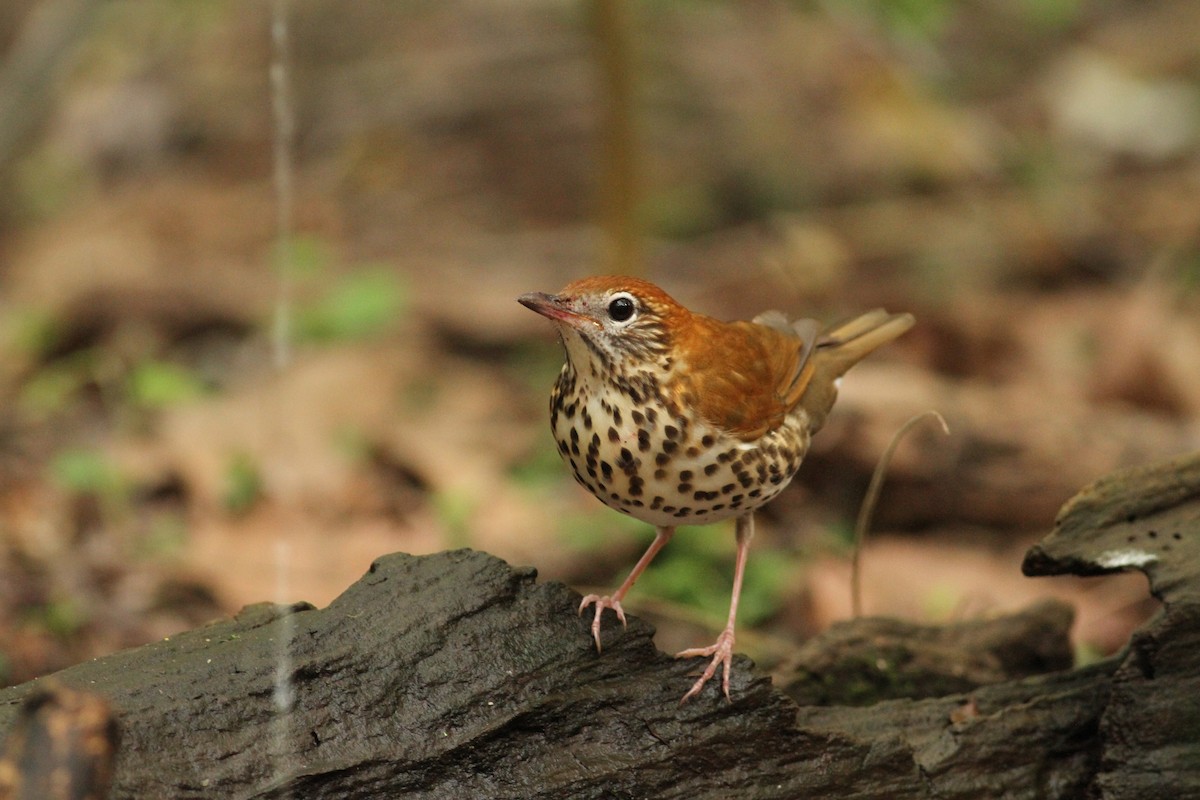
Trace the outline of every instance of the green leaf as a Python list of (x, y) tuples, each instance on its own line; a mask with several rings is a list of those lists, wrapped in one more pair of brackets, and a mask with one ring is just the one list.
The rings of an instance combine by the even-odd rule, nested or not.
[(383, 271), (370, 271), (347, 277), (324, 298), (312, 307), (301, 310), (297, 317), (297, 330), (300, 338), (314, 341), (361, 340), (378, 334), (402, 314), (407, 298), (400, 282), (394, 273)]
[(167, 408), (195, 398), (203, 394), (206, 389), (204, 384), (196, 375), (184, 368), (168, 362), (158, 361), (146, 361), (136, 366), (128, 377), (127, 390), (129, 399), (135, 404), (144, 408), (157, 409)]
[(74, 492), (107, 496), (122, 490), (124, 482), (113, 464), (103, 455), (94, 451), (79, 449), (70, 449), (57, 454), (50, 464), (50, 472), (53, 480), (63, 487)]
[(305, 277), (319, 274), (327, 269), (332, 260), (329, 245), (321, 238), (310, 236), (295, 236), (288, 240), (276, 243), (272, 256), (277, 271), (299, 277)]
[(231, 458), (226, 467), (225, 486), (223, 505), (230, 513), (241, 514), (248, 512), (262, 496), (263, 483), (260, 471), (257, 464), (251, 456), (245, 453), (237, 453)]

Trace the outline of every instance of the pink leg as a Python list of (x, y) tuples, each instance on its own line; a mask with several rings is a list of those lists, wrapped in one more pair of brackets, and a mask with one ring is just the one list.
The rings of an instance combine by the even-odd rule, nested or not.
[(596, 608), (592, 627), (592, 631), (598, 652), (601, 651), (600, 629), (602, 612), (606, 608), (613, 609), (624, 627), (627, 622), (621, 605), (621, 601), (656, 555), (671, 539), (675, 531), (674, 527), (661, 527), (656, 529), (656, 537), (650, 546), (636, 564), (626, 579), (612, 595), (602, 596), (591, 594), (584, 597), (579, 608), (580, 615), (588, 605), (595, 604)]
[(726, 626), (712, 646), (688, 649), (676, 654), (677, 658), (700, 657), (712, 657), (711, 661), (703, 673), (681, 700), (681, 704), (700, 692), (709, 679), (713, 677), (718, 666), (723, 666), (723, 690), (727, 700), (731, 700), (729, 692), (729, 681), (735, 634), (735, 622), (750, 542), (754, 533), (752, 512), (737, 519), (736, 528), (737, 550), (734, 580), (730, 608)]

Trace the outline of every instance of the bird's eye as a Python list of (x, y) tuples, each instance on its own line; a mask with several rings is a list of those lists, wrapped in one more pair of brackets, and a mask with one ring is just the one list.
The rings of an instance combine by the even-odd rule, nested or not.
[(633, 298), (626, 294), (622, 294), (614, 297), (610, 302), (608, 306), (608, 314), (612, 320), (619, 323), (629, 321), (634, 315), (636, 307)]

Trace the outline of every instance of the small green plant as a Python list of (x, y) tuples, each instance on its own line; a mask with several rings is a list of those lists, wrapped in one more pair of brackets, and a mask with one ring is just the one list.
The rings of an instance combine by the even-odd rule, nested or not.
[(137, 555), (149, 558), (160, 558), (177, 556), (182, 553), (187, 539), (187, 523), (183, 514), (175, 510), (156, 512), (144, 533), (137, 541)]
[(41, 608), (41, 623), (47, 631), (56, 636), (63, 638), (68, 638), (77, 633), (87, 622), (87, 615), (80, 606), (71, 599), (66, 597), (60, 597), (53, 600)]
[(62, 330), (59, 320), (49, 313), (39, 309), (21, 309), (3, 314), (4, 323), (0, 335), (0, 340), (17, 352), (36, 357), (46, 354), (61, 340)]
[(539, 442), (539, 446), (534, 449), (522, 459), (511, 466), (508, 474), (518, 485), (533, 489), (564, 484), (569, 475), (548, 431), (543, 440)]
[(68, 449), (57, 454), (50, 463), (50, 471), (52, 479), (63, 488), (74, 493), (93, 495), (102, 499), (116, 499), (125, 496), (126, 484), (122, 476), (109, 459), (102, 454), (92, 450), (82, 449)]
[(402, 284), (395, 273), (383, 270), (370, 270), (346, 277), (324, 297), (313, 305), (299, 310), (296, 320), (296, 328), (299, 339), (316, 342), (322, 342), (365, 339), (380, 334), (402, 314), (407, 304), (407, 296)]
[[(722, 526), (719, 531), (709, 526), (704, 528), (681, 527), (670, 544), (650, 566), (639, 581), (639, 587), (647, 593), (685, 606), (699, 609), (718, 628), (727, 617), (733, 580), (736, 545), (733, 532)], [(773, 615), (779, 608), (794, 570), (793, 560), (781, 552), (752, 551), (746, 569), (739, 605), (738, 621), (751, 626)]]
[(72, 359), (64, 363), (57, 363), (40, 368), (26, 380), (21, 388), (18, 400), (19, 407), (22, 412), (38, 420), (42, 420), (63, 412), (79, 395), (80, 390), (85, 386), (89, 378), (87, 369), (81, 369), (76, 359)]
[(653, 529), (643, 523), (628, 516), (616, 514), (604, 507), (598, 507), (590, 511), (567, 513), (561, 516), (558, 523), (560, 538), (564, 545), (578, 552), (597, 552), (612, 546), (614, 541), (644, 539), (648, 545)]
[(202, 380), (189, 370), (170, 362), (153, 360), (147, 360), (135, 366), (127, 376), (126, 394), (129, 400), (138, 407), (149, 410), (156, 410), (171, 407), (203, 395), (207, 388)]
[(226, 465), (225, 488), (222, 503), (227, 511), (236, 515), (245, 514), (258, 502), (263, 492), (263, 483), (261, 473), (255, 460), (248, 453), (240, 452), (232, 456)]
[(277, 242), (272, 255), (277, 272), (286, 270), (293, 277), (302, 278), (319, 274), (325, 270), (332, 261), (332, 256), (329, 246), (323, 239), (312, 236), (294, 236), (284, 241)]
[(462, 547), (469, 546), (471, 538), (470, 529), (470, 521), (477, 507), (477, 502), (471, 493), (461, 490), (444, 490), (434, 493), (432, 499), (433, 509), (446, 532), (448, 545), (452, 547)]

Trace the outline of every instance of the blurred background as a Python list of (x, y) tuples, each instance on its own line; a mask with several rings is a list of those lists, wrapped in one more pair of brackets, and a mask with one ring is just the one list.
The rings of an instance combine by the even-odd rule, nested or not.
[[(619, 582), (651, 537), (650, 528), (609, 511), (571, 481), (549, 436), (546, 402), (563, 357), (550, 326), (514, 299), (595, 272), (639, 272), (694, 309), (732, 320), (772, 307), (829, 321), (878, 305), (916, 313), (918, 327), (856, 369), (793, 486), (761, 514), (743, 599), (739, 646), (767, 665), (848, 612), (852, 527), (871, 472), (891, 436), (912, 414), (938, 409), (952, 432), (921, 424), (898, 449), (863, 558), (865, 611), (936, 622), (1001, 613), (1050, 594), (1076, 606), (1076, 654), (1084, 660), (1116, 649), (1152, 608), (1141, 576), (1069, 581), (1022, 578), (1023, 550), (1050, 529), (1058, 506), (1095, 477), (1200, 446), (1200, 5), (1191, 0), (888, 0), (641, 2), (626, 0), (261, 1), (7, 0), (0, 8), (0, 684), (19, 682), (92, 656), (173, 634), (262, 600), (330, 602), (381, 554), (474, 546), (587, 591)], [(682, 531), (639, 583), (626, 607), (655, 621), (664, 651), (707, 642), (724, 619), (732, 573), (732, 525)]]

